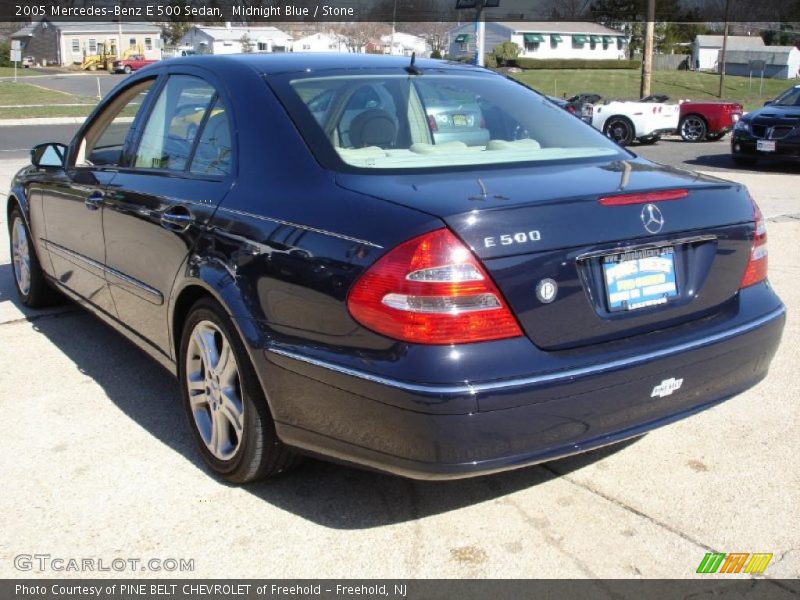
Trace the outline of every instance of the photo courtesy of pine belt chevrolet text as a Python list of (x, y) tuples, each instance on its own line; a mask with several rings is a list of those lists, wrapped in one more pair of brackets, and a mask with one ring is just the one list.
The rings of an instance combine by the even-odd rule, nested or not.
[[(66, 296), (92, 312), (176, 375), (197, 449), (213, 474), (238, 484), (286, 472), (307, 455), (419, 479), (459, 478), (522, 467), (629, 439), (722, 402), (763, 380), (781, 339), (786, 310), (767, 279), (767, 232), (760, 210), (743, 185), (650, 162), (521, 83), (494, 72), (458, 63), (398, 56), (288, 53), (182, 57), (138, 67), (101, 101), (68, 145), (42, 142), (12, 181), (7, 206), (15, 284), (22, 304), (39, 308)], [(758, 116), (741, 120), (733, 136), (739, 161), (757, 158), (749, 136), (758, 128)]]

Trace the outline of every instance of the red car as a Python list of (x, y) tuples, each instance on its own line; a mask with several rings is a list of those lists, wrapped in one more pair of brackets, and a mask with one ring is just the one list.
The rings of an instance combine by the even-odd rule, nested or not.
[(680, 104), (680, 117), (678, 131), (683, 140), (688, 142), (717, 141), (730, 131), (743, 114), (743, 108), (741, 104), (729, 102), (698, 102), (688, 101)]
[(119, 60), (113, 62), (112, 69), (114, 73), (123, 73), (128, 74), (143, 67), (158, 61), (152, 59), (147, 59), (142, 55), (130, 55), (132, 56)]

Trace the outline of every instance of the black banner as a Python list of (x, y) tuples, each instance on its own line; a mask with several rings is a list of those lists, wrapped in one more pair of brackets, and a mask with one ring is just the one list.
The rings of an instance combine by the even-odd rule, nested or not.
[[(146, 21), (157, 22), (184, 21), (200, 23), (291, 22), (461, 22), (475, 20), (479, 10), (484, 21), (589, 21), (607, 24), (646, 20), (647, 0), (72, 0), (64, 2), (46, 2), (38, 0), (0, 0), (0, 21), (37, 21), (43, 18), (53, 21)], [(656, 21), (718, 23), (726, 20), (733, 22), (787, 23), (800, 21), (800, 0), (663, 0), (656, 3)]]
[(800, 583), (796, 581), (740, 578), (734, 580), (713, 575), (703, 579), (687, 580), (426, 580), (120, 580), (107, 579), (89, 580), (0, 580), (0, 597), (4, 600), (84, 600), (92, 598), (103, 600), (125, 600), (144, 598), (151, 600), (250, 600), (274, 599), (289, 600), (311, 598), (325, 600), (341, 599), (438, 600), (484, 600), (488, 598), (541, 599), (560, 598), (596, 600), (609, 599), (642, 599), (654, 600), (684, 598), (699, 600), (706, 598), (731, 598), (761, 600), (797, 599), (800, 595)]

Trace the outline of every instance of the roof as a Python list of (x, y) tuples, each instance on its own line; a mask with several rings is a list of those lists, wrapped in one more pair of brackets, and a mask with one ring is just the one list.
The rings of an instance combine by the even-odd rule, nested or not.
[(499, 22), (497, 23), (515, 32), (553, 33), (562, 34), (589, 34), (610, 35), (617, 36), (624, 35), (624, 33), (605, 26), (598, 23), (588, 22)]
[[(292, 73), (306, 71), (323, 71), (337, 69), (402, 69), (410, 64), (408, 57), (377, 54), (345, 53), (299, 53), (258, 53), (215, 55), (200, 55), (170, 59), (161, 63), (162, 66), (169, 64), (201, 64), (207, 68), (225, 70), (234, 65), (248, 67), (259, 73), (269, 74)], [(441, 69), (467, 71), (486, 74), (487, 70), (456, 62), (428, 59), (416, 59), (415, 66), (421, 69)]]
[(208, 35), (218, 41), (239, 41), (245, 35), (252, 39), (262, 39), (272, 37), (277, 37), (291, 39), (290, 35), (272, 26), (255, 26), (251, 27), (245, 26), (233, 26), (229, 27), (219, 26), (195, 26), (196, 29)]
[(26, 26), (11, 34), (11, 39), (17, 38), (28, 37), (33, 35), (38, 24), (31, 24)]
[(767, 46), (760, 50), (748, 50), (726, 51), (726, 62), (730, 64), (746, 64), (754, 60), (763, 60), (768, 65), (774, 65), (785, 66), (789, 64), (790, 55), (794, 53), (800, 55), (800, 50), (793, 46)]
[(87, 21), (85, 22), (50, 22), (51, 25), (59, 30), (63, 33), (85, 33), (114, 34), (120, 32), (120, 27), (122, 33), (146, 33), (161, 34), (161, 28), (157, 26), (147, 23), (125, 22), (121, 23), (103, 22), (95, 22)]
[[(759, 36), (728, 36), (726, 50), (743, 50), (751, 48), (757, 48), (765, 46), (763, 39)], [(724, 36), (716, 35), (696, 35), (696, 42), (700, 47), (711, 48), (722, 48)]]

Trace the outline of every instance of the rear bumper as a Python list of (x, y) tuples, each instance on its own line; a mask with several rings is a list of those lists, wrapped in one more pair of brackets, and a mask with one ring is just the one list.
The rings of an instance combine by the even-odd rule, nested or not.
[[(287, 444), (307, 452), (366, 467), (419, 479), (447, 479), (471, 476), (525, 466), (585, 451), (629, 438), (698, 412), (745, 390), (764, 378), (779, 343), (785, 318), (782, 305), (767, 314), (741, 322), (723, 332), (696, 338), (691, 342), (582, 368), (550, 373), (539, 373), (513, 380), (443, 386), (411, 383), (355, 371), (275, 346), (264, 353), (264, 378), (279, 437)], [(416, 408), (448, 400), (473, 402), (479, 409), (458, 415), (404, 408), (396, 401), (397, 394), (413, 396)], [(669, 380), (683, 380), (678, 390), (660, 395)]]

